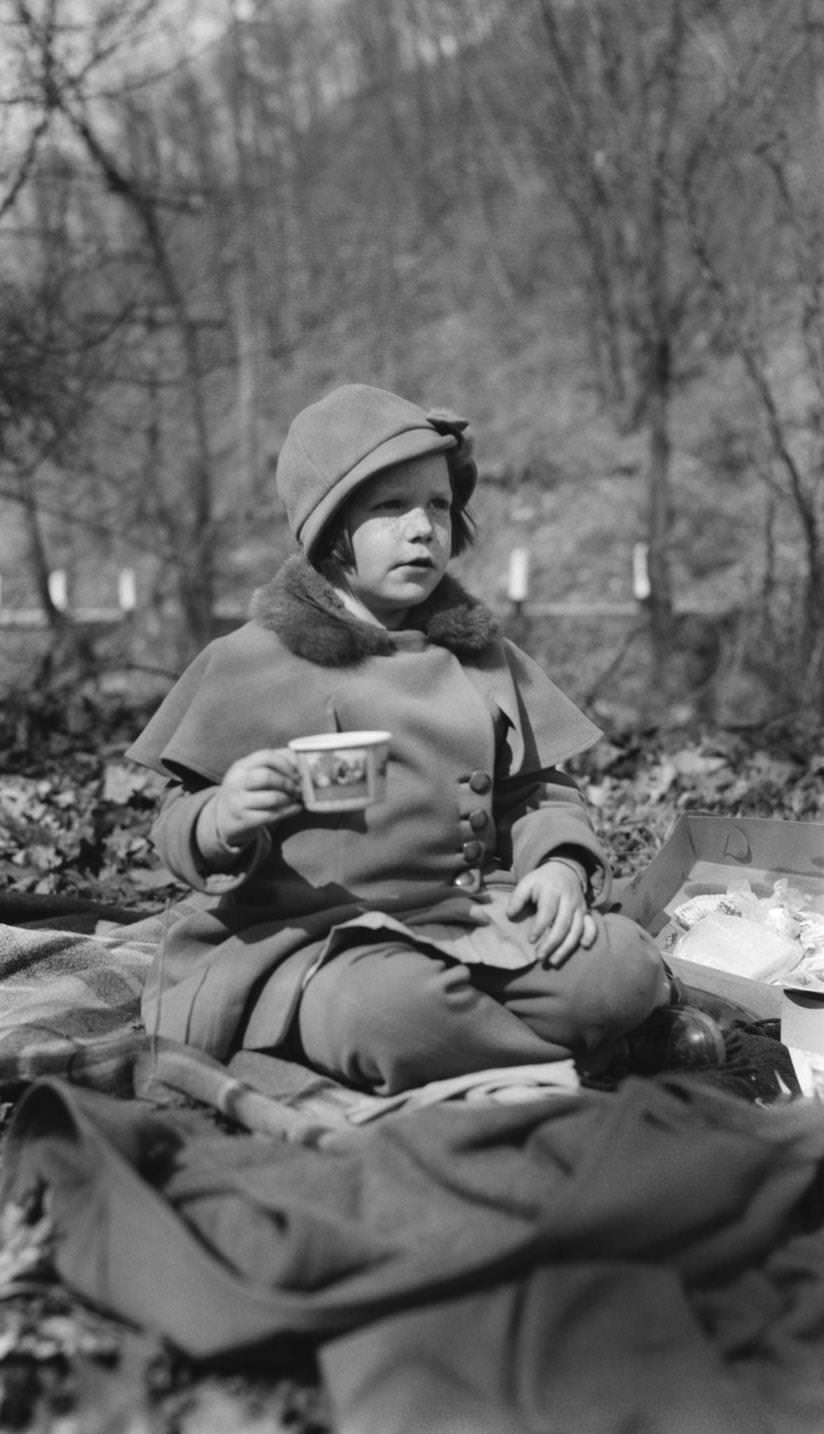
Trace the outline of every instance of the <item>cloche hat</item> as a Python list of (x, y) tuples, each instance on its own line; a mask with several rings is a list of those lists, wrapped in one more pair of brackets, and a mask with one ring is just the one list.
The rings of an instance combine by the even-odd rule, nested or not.
[(450, 461), (450, 476), (457, 503), (463, 508), (474, 490), (477, 474), (464, 434), (468, 422), (443, 410), (428, 412), (389, 391), (360, 384), (342, 385), (298, 413), (291, 424), (277, 461), (276, 483), (291, 529), (309, 558), (329, 520), (355, 488), (378, 473), (405, 460), (436, 453), (462, 455), (460, 464)]

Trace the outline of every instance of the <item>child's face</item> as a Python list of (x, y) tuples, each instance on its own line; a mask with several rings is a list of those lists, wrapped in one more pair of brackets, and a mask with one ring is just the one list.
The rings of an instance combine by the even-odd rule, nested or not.
[(409, 609), (424, 601), (437, 586), (450, 560), (452, 537), (451, 503), (452, 493), (446, 460), (439, 453), (406, 461), (366, 482), (351, 498), (346, 514), (355, 565), (345, 573), (350, 594), (386, 627), (400, 627)]

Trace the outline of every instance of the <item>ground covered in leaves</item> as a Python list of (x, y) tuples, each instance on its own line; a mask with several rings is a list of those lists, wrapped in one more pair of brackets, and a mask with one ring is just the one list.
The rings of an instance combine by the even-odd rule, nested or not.
[[(59, 1434), (214, 1434), (324, 1434), (331, 1426), (309, 1351), (279, 1349), (263, 1368), (197, 1369), (142, 1332), (129, 1330), (82, 1305), (52, 1280), (48, 1227), (28, 1222), (12, 1209), (0, 1229), (0, 1429)], [(84, 722), (67, 724), (53, 706), (34, 704), (0, 713), (0, 891), (13, 898), (84, 900), (141, 909), (157, 906), (176, 890), (153, 856), (149, 834), (162, 783), (125, 761), (124, 751), (148, 715), (117, 702), (90, 705)], [(678, 815), (687, 811), (824, 821), (824, 724), (789, 722), (768, 729), (615, 731), (573, 765), (587, 793), (593, 818), (620, 877), (641, 870), (659, 849)]]
[(124, 753), (150, 714), (129, 707), (119, 699), (86, 703), (82, 721), (46, 699), (0, 710), (0, 891), (31, 895), (89, 899), (113, 906), (141, 907), (160, 903), (169, 889), (169, 875), (160, 869), (150, 846), (149, 832), (163, 785), (161, 778), (125, 760)]

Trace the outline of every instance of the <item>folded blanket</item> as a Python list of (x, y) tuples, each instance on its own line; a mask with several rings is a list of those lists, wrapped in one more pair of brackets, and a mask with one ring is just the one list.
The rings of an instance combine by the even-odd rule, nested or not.
[(146, 1042), (140, 1015), (140, 993), (161, 931), (161, 917), (151, 918), (91, 936), (52, 928), (34, 929), (0, 923), (0, 1093), (12, 1091), (41, 1075), (58, 1074), (111, 1092), (131, 1089), (130, 1070), (136, 1053)]

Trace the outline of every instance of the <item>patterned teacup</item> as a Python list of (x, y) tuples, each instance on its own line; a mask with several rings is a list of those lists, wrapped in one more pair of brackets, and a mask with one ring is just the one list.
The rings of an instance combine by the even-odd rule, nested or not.
[(292, 739), (288, 744), (297, 759), (301, 777), (304, 805), (309, 811), (328, 812), (360, 810), (384, 799), (390, 732), (362, 730), (358, 731), (319, 734)]

